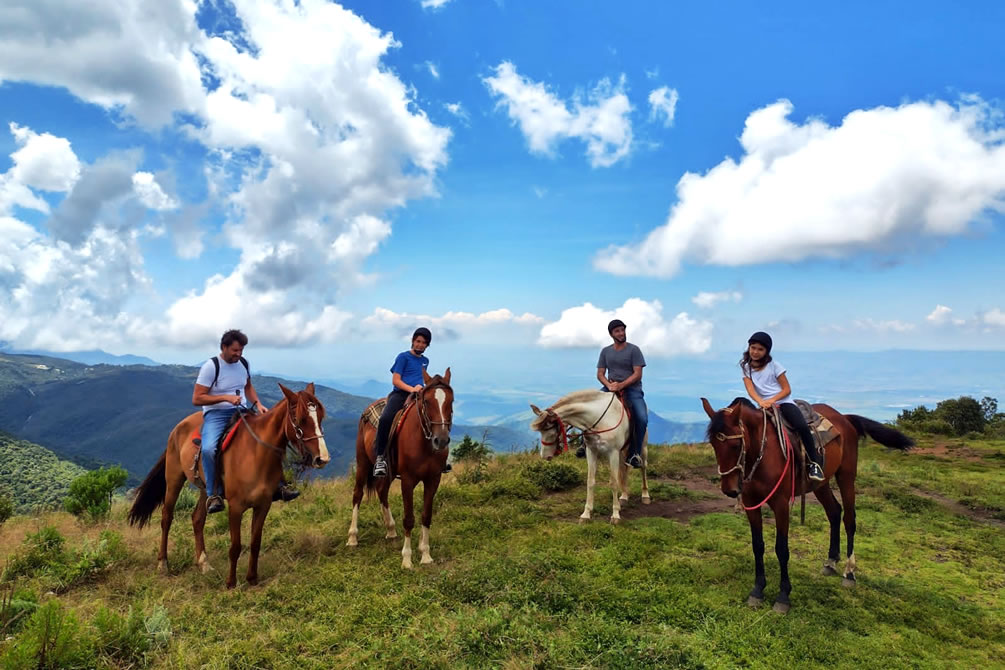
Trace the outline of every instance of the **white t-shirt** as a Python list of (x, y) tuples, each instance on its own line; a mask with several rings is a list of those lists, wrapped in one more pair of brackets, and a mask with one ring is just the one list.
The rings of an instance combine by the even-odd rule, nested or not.
[[(771, 398), (781, 391), (782, 387), (778, 378), (787, 371), (777, 361), (773, 360), (762, 368), (758, 369), (751, 369), (745, 366), (743, 368), (743, 373), (752, 380), (756, 392), (763, 399)], [(794, 403), (791, 392), (784, 398), (775, 402), (779, 403)]]
[[(221, 358), (217, 357), (220, 363), (219, 375), (215, 384), (212, 383), (215, 372), (215, 366), (211, 359), (207, 360), (200, 369), (196, 382), (197, 384), (210, 387), (208, 393), (212, 395), (241, 395), (242, 404), (246, 403), (244, 392), (249, 376), (248, 372), (240, 360), (233, 363), (227, 363)], [(201, 407), (204, 413), (210, 410), (235, 407), (230, 403), (225, 401)]]

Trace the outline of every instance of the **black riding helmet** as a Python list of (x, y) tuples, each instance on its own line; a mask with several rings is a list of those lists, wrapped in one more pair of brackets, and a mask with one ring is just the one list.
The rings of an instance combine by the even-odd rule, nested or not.
[(610, 321), (608, 325), (608, 329), (609, 335), (615, 328), (619, 327), (626, 328), (626, 324), (619, 319), (615, 319)]
[(421, 336), (425, 338), (427, 345), (431, 343), (431, 333), (429, 329), (425, 327), (418, 327), (414, 332), (412, 336), (412, 341), (417, 337)]
[(757, 342), (766, 348), (766, 353), (770, 354), (772, 346), (772, 339), (770, 335), (762, 331), (758, 331), (751, 335), (748, 340), (748, 344)]

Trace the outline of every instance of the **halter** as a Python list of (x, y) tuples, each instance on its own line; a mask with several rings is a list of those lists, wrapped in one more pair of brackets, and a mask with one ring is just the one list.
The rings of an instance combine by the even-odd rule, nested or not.
[[(318, 434), (304, 439), (302, 428), (294, 421), (295, 408), (292, 402), (288, 404), (288, 412), (289, 424), (293, 427), (297, 441), (296, 445), (289, 437), (289, 428), (284, 426), (283, 433), (287, 443), (282, 447), (272, 445), (266, 442), (256, 434), (247, 420), (246, 413), (242, 412), (240, 416), (243, 423), (249, 434), (260, 444), (282, 455), (291, 448), (298, 452), (304, 463), (309, 461), (310, 456), (305, 441), (324, 438), (323, 430), (319, 422), (317, 426)], [(317, 406), (313, 403), (307, 403), (308, 410), (316, 410)]]
[(428, 388), (437, 388), (441, 387), (446, 389), (452, 391), (451, 387), (448, 384), (440, 382), (431, 387), (425, 387), (415, 394), (417, 409), (420, 420), (420, 425), (424, 438), (431, 443), (433, 439), (433, 431), (435, 426), (446, 426), (448, 433), (452, 425), (451, 421), (431, 421), (425, 407), (425, 401), (424, 394)]
[[(554, 411), (553, 407), (549, 407), (544, 412), (554, 420), (557, 425), (558, 433), (555, 441), (549, 442), (542, 437), (541, 444), (545, 446), (553, 446), (557, 444), (560, 434), (563, 446), (562, 453), (568, 452), (569, 432), (577, 428), (571, 424), (567, 426), (560, 416)], [(621, 414), (617, 423), (613, 427), (601, 430), (593, 430), (600, 422), (604, 417), (610, 408), (616, 394), (612, 393), (608, 405), (598, 418), (589, 428), (582, 429), (579, 438), (582, 439), (589, 435), (601, 434), (615, 430), (619, 427), (624, 419), (626, 410), (623, 400), (621, 403)]]

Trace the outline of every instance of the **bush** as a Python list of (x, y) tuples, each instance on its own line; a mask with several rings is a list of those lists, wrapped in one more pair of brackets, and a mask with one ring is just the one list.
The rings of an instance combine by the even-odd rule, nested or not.
[(35, 611), (24, 630), (5, 651), (2, 661), (3, 670), (37, 670), (84, 668), (95, 667), (93, 649), (90, 638), (81, 634), (79, 624), (72, 613), (65, 612), (58, 601), (51, 601)]
[(568, 490), (576, 487), (583, 483), (583, 475), (572, 463), (564, 463), (553, 461), (537, 461), (526, 465), (522, 468), (522, 472), (525, 477), (545, 490), (554, 492)]
[(84, 518), (93, 522), (106, 518), (111, 507), (111, 501), (113, 492), (124, 485), (128, 477), (128, 473), (121, 467), (114, 466), (89, 472), (74, 479), (71, 483), (68, 495), (64, 502), (66, 510), (79, 518)]
[(985, 410), (978, 401), (968, 396), (961, 396), (960, 398), (946, 400), (939, 402), (934, 413), (937, 418), (944, 420), (950, 424), (955, 435), (962, 436), (971, 431), (982, 432), (986, 424)]
[(30, 616), (38, 607), (37, 601), (30, 592), (16, 589), (14, 583), (0, 592), (0, 641), (10, 635), (16, 633), (27, 621)]
[(451, 453), (455, 462), (470, 460), (474, 460), (481, 461), (488, 457), (492, 452), (484, 436), (480, 442), (473, 439), (466, 434), (459, 444), (451, 448)]
[(20, 549), (9, 559), (0, 577), (0, 581), (8, 582), (19, 577), (42, 579), (46, 588), (59, 592), (64, 591), (101, 573), (117, 561), (122, 559), (128, 554), (123, 541), (118, 533), (108, 530), (102, 532), (96, 546), (86, 542), (79, 551), (66, 550), (64, 537), (54, 527), (44, 527), (36, 533), (27, 535)]
[(0, 526), (13, 515), (15, 507), (13, 499), (5, 489), (0, 489)]
[(909, 424), (909, 427), (917, 431), (928, 434), (949, 436), (954, 434), (953, 427), (947, 421), (939, 419), (931, 419), (919, 422), (915, 424)]
[(532, 500), (538, 498), (541, 493), (541, 487), (535, 483), (523, 478), (509, 478), (497, 481), (494, 481), (485, 487), (487, 498), (510, 497), (528, 500)]

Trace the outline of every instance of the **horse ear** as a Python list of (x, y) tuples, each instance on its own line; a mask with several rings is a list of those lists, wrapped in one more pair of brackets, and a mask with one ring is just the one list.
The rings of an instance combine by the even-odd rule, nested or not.
[(703, 407), (710, 419), (715, 417), (715, 412), (706, 398), (702, 397), (701, 399)]
[(315, 387), (313, 381), (306, 386), (305, 391), (311, 395), (315, 395)]
[(280, 383), (279, 382), (279, 386), (286, 398), (292, 402), (296, 400), (296, 393), (287, 388)]
[(428, 373), (424, 368), (422, 372), (423, 374), (423, 379), (424, 385), (428, 385), (430, 380), (432, 379)]
[(536, 405), (532, 404), (530, 404), (530, 406), (532, 410), (535, 414), (539, 416), (543, 413), (542, 412)]
[(451, 373), (450, 368), (448, 367), (445, 372), (443, 376), (443, 379), (445, 383), (449, 385), (450, 381)]

